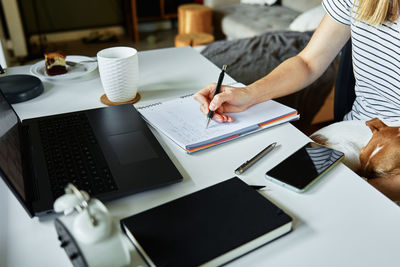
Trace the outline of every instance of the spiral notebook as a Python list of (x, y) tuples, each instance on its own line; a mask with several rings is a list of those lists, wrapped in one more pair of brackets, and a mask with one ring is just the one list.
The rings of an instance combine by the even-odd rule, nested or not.
[(206, 116), (200, 112), (200, 105), (193, 97), (193, 95), (187, 95), (178, 98), (137, 108), (140, 113), (148, 123), (171, 139), (178, 145), (189, 153), (191, 153), (215, 146), (263, 129), (286, 122), (299, 119), (299, 115), (296, 110), (275, 101), (271, 100), (257, 104), (242, 112), (238, 113), (229, 113), (235, 120), (231, 123), (221, 123), (214, 121), (210, 122), (209, 126), (206, 130)]

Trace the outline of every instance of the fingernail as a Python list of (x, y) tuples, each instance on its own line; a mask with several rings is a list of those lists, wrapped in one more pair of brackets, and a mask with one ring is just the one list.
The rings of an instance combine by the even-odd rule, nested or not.
[(215, 105), (212, 103), (210, 103), (209, 108), (210, 110), (214, 110), (215, 109)]

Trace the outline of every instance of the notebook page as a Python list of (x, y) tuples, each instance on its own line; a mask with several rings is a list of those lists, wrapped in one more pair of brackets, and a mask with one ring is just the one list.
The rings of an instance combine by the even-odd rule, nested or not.
[(268, 101), (255, 105), (244, 111), (239, 113), (230, 113), (229, 115), (233, 117), (234, 122), (230, 123), (220, 123), (212, 120), (206, 130), (206, 116), (200, 112), (200, 104), (194, 100), (193, 96), (186, 96), (147, 107), (137, 109), (142, 115), (152, 126), (161, 131), (183, 148), (190, 145), (218, 138), (219, 137), (244, 131), (251, 131), (258, 128), (258, 124), (290, 113), (296, 110), (273, 101)]

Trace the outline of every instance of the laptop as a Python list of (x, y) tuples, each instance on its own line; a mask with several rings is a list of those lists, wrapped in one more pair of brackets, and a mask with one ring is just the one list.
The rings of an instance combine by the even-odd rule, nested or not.
[(64, 194), (64, 188), (70, 182), (81, 190), (85, 190), (92, 196), (104, 201), (111, 200), (132, 194), (181, 181), (182, 176), (174, 165), (134, 107), (130, 104), (100, 108), (36, 118), (21, 121), (14, 110), (0, 90), (0, 174), (31, 217), (53, 213), (53, 204), (56, 198)]

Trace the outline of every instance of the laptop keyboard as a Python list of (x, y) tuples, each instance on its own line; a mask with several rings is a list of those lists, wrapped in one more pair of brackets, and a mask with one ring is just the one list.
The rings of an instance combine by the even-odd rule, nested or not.
[(47, 165), (50, 182), (54, 198), (61, 196), (64, 192), (65, 187), (68, 183), (72, 183), (80, 189), (85, 191), (92, 195), (113, 191), (117, 189), (117, 186), (103, 155), (103, 154), (87, 118), (85, 114), (81, 113), (64, 115), (50, 118), (39, 121), (39, 125), (41, 140)]

